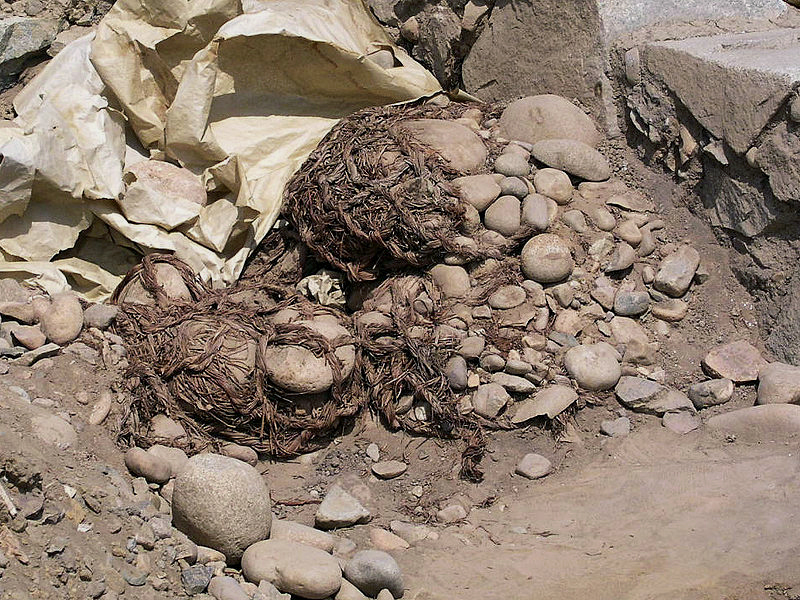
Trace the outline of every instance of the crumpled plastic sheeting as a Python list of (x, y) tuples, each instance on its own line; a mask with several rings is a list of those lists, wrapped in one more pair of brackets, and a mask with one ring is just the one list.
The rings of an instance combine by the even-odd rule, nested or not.
[[(70, 44), (14, 99), (18, 117), (12, 127), (0, 127), (0, 244), (5, 260), (0, 261), (0, 275), (31, 276), (50, 291), (70, 286), (95, 301), (107, 297), (140, 253), (170, 251), (193, 267), (205, 280), (219, 286), (236, 281), (250, 253), (273, 225), (279, 213), (284, 185), (338, 120), (366, 106), (407, 102), (442, 91), (434, 77), (391, 42), (360, 0), (119, 0), (94, 33)], [(129, 221), (120, 210), (124, 168), (149, 157), (173, 161), (197, 174), (210, 196), (195, 220), (169, 232), (154, 223)], [(370, 59), (371, 54), (393, 55), (395, 66), (387, 68)]]

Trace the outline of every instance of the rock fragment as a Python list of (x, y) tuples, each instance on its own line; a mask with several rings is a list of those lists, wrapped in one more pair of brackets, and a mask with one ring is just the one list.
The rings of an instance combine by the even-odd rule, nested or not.
[(347, 527), (368, 521), (371, 517), (371, 513), (354, 497), (337, 484), (334, 484), (326, 494), (316, 513), (315, 520), (315, 525), (321, 529), (327, 530)]
[(529, 453), (524, 456), (515, 469), (515, 473), (529, 479), (539, 479), (549, 474), (552, 470), (552, 464), (550, 460), (543, 456), (533, 453)]
[(767, 364), (757, 349), (746, 341), (740, 340), (713, 348), (705, 357), (702, 363), (704, 368), (712, 375), (716, 377), (730, 379), (736, 383), (756, 381), (759, 375), (759, 370)]

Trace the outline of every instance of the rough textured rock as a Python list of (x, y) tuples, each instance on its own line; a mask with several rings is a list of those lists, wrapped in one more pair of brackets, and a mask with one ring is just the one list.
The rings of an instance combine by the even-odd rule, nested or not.
[(554, 283), (564, 280), (571, 274), (574, 264), (570, 249), (566, 242), (559, 236), (552, 234), (540, 234), (530, 239), (523, 248), (521, 253), (522, 269), (525, 276), (539, 283)]
[(4, 17), (0, 22), (0, 66), (0, 78), (6, 78), (20, 72), (25, 68), (26, 60), (45, 50), (55, 38), (59, 30), (59, 23), (57, 19), (14, 17)]
[(234, 578), (226, 576), (217, 576), (212, 578), (208, 586), (208, 593), (217, 600), (250, 600), (248, 595)]
[(730, 379), (737, 383), (756, 381), (759, 375), (759, 370), (767, 364), (757, 349), (746, 341), (741, 340), (713, 348), (703, 359), (703, 367), (713, 376)]
[(601, 141), (601, 137), (592, 120), (579, 108), (563, 97), (549, 94), (521, 98), (509, 104), (500, 119), (500, 134), (507, 139), (519, 140), (532, 144), (549, 139), (570, 139), (579, 141), (594, 147)]
[(327, 598), (336, 594), (340, 589), (342, 572), (337, 560), (329, 554), (319, 549), (290, 541), (280, 540), (264, 540), (251, 545), (244, 553), (241, 560), (242, 572), (247, 580), (256, 583), (265, 580), (270, 582), (280, 591), (311, 600)]
[(623, 376), (615, 388), (615, 392), (620, 402), (625, 406), (635, 411), (658, 415), (662, 415), (667, 412), (683, 410), (694, 411), (694, 406), (686, 395), (679, 391), (650, 380), (637, 377)]
[(621, 417), (614, 420), (605, 420), (601, 422), (601, 433), (611, 437), (623, 437), (629, 434), (631, 430), (631, 423), (629, 418), (625, 417)]
[(50, 305), (41, 317), (40, 326), (48, 340), (59, 345), (64, 345), (76, 339), (82, 330), (84, 322), (82, 308), (76, 296), (70, 293), (62, 293), (52, 297)]
[(679, 297), (685, 294), (689, 287), (700, 263), (700, 255), (695, 249), (687, 245), (682, 245), (662, 261), (657, 270), (653, 287), (657, 290), (674, 297)]
[(374, 597), (383, 589), (388, 589), (395, 598), (402, 598), (404, 591), (402, 572), (396, 561), (387, 553), (375, 550), (366, 550), (356, 553), (350, 561), (345, 565), (344, 572), (345, 578), (352, 583), (367, 596)]
[(734, 383), (729, 379), (714, 379), (694, 384), (688, 388), (688, 396), (696, 408), (699, 409), (726, 403), (731, 399), (734, 391)]
[(613, 388), (619, 380), (621, 375), (621, 367), (617, 351), (611, 346), (603, 341), (592, 345), (582, 345), (569, 349), (564, 357), (564, 365), (569, 373), (584, 390), (601, 391)]
[(481, 384), (473, 396), (472, 401), (473, 406), (476, 413), (486, 418), (494, 418), (507, 406), (511, 399), (508, 393), (504, 387), (497, 383)]
[(560, 139), (551, 139), (536, 143), (532, 150), (532, 155), (539, 161), (553, 168), (558, 169), (585, 180), (592, 181), (605, 181), (611, 176), (610, 168), (604, 156), (592, 147), (579, 141)]
[(779, 363), (771, 363), (759, 369), (757, 404), (768, 404), (785, 403), (800, 404), (800, 367)]
[(520, 424), (536, 417), (545, 415), (552, 420), (565, 410), (578, 399), (577, 393), (570, 387), (559, 385), (553, 385), (540, 391), (533, 397), (523, 402), (520, 406), (512, 419), (512, 423), (516, 424)]
[(421, 143), (429, 147), (439, 154), (448, 166), (459, 172), (468, 173), (473, 173), (485, 164), (488, 154), (486, 147), (480, 138), (471, 130), (463, 125), (450, 121), (435, 119), (422, 119), (402, 122), (401, 127), (410, 133)]
[(315, 524), (318, 528), (327, 530), (350, 526), (368, 521), (371, 517), (370, 512), (354, 497), (335, 483), (328, 491), (318, 509), (315, 518)]
[(488, 297), (488, 304), (495, 309), (512, 309), (526, 301), (526, 292), (522, 287), (514, 285), (507, 285), (499, 288)]
[(248, 546), (266, 538), (269, 534), (272, 520), (269, 490), (261, 475), (251, 466), (237, 460), (215, 454), (200, 454), (192, 457), (176, 477), (173, 495), (173, 525), (195, 542), (222, 552), (231, 563), (237, 563)]

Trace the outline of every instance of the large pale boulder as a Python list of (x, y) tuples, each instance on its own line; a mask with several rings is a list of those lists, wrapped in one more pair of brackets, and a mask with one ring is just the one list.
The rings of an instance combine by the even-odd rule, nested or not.
[(196, 543), (222, 552), (232, 564), (238, 563), (247, 547), (269, 536), (272, 520), (269, 490), (264, 480), (256, 469), (242, 461), (215, 454), (200, 454), (191, 458), (181, 470), (175, 480), (173, 496), (173, 525)]

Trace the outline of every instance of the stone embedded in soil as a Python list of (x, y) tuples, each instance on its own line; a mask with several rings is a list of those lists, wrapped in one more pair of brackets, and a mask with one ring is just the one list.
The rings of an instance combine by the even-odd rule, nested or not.
[(765, 404), (736, 410), (711, 417), (705, 424), (710, 428), (746, 441), (763, 441), (792, 440), (800, 436), (800, 406), (792, 404)]
[(650, 305), (650, 297), (647, 291), (629, 291), (621, 290), (616, 293), (614, 304), (614, 312), (619, 315), (624, 316), (638, 316), (646, 313)]
[(663, 259), (658, 268), (653, 286), (657, 290), (673, 297), (683, 296), (689, 288), (700, 263), (700, 256), (697, 250), (687, 245), (682, 245), (667, 257)]
[(470, 281), (468, 273), (463, 267), (457, 266), (442, 265), (441, 264), (433, 267), (430, 271), (431, 276), (435, 284), (446, 298), (463, 298), (470, 290)]
[(65, 449), (75, 445), (78, 439), (76, 430), (69, 422), (57, 415), (44, 412), (31, 418), (31, 428), (35, 436), (42, 441), (61, 449)]
[(534, 176), (534, 186), (537, 193), (552, 199), (561, 205), (565, 205), (571, 200), (574, 189), (568, 175), (563, 171), (551, 168), (544, 168), (537, 171)]
[(694, 406), (687, 396), (679, 391), (644, 378), (629, 376), (623, 376), (615, 388), (616, 395), (621, 404), (632, 410), (649, 414), (662, 415), (668, 412), (683, 410), (694, 412)]
[(522, 270), (526, 277), (540, 283), (555, 283), (566, 279), (572, 272), (574, 264), (569, 245), (559, 236), (552, 234), (541, 234), (533, 237), (523, 247), (521, 255)]
[(546, 231), (550, 224), (550, 219), (547, 199), (543, 196), (539, 194), (531, 194), (526, 196), (522, 204), (522, 210), (521, 221), (523, 225), (528, 226), (539, 232)]
[(375, 549), (387, 552), (408, 549), (410, 546), (409, 542), (389, 531), (379, 528), (372, 528), (370, 531), (370, 541)]
[(131, 473), (137, 476), (144, 477), (148, 482), (162, 484), (167, 482), (172, 476), (172, 470), (169, 463), (159, 456), (153, 453), (149, 453), (141, 448), (132, 447), (125, 453), (125, 465)]
[(524, 423), (534, 418), (546, 415), (549, 419), (554, 419), (571, 405), (578, 399), (578, 395), (571, 387), (560, 385), (553, 385), (540, 391), (533, 397), (523, 402), (512, 419), (512, 423), (517, 424)]
[(465, 173), (471, 173), (480, 169), (485, 164), (488, 153), (486, 147), (478, 135), (467, 127), (452, 121), (433, 119), (404, 120), (399, 127), (409, 132), (421, 143), (435, 151), (444, 161), (453, 170)]
[(525, 302), (527, 296), (524, 288), (516, 285), (507, 285), (499, 288), (488, 297), (488, 304), (495, 309), (511, 309)]
[(407, 522), (396, 520), (392, 520), (389, 525), (392, 532), (404, 540), (410, 545), (414, 545), (427, 539), (432, 539), (438, 537), (438, 534), (426, 525), (419, 525)]
[(613, 273), (623, 271), (631, 267), (636, 260), (637, 256), (635, 251), (627, 242), (621, 242), (616, 246), (608, 264), (604, 269), (606, 273)]
[(373, 464), (371, 469), (374, 475), (382, 479), (393, 479), (405, 473), (408, 469), (408, 465), (400, 461), (392, 460), (390, 461), (384, 461)]
[(496, 231), (506, 237), (511, 237), (519, 230), (521, 223), (521, 205), (519, 199), (513, 196), (508, 195), (500, 197), (487, 208), (484, 214), (484, 224), (486, 228), (492, 231)]
[(730, 379), (736, 383), (750, 382), (758, 379), (760, 369), (768, 364), (757, 349), (746, 341), (741, 340), (713, 348), (705, 357), (702, 363), (704, 368), (712, 375), (716, 377)]
[(71, 293), (62, 293), (52, 297), (49, 306), (42, 316), (40, 322), (41, 329), (49, 341), (61, 345), (66, 344), (76, 339), (82, 330), (84, 322), (82, 307), (77, 297)]
[(571, 377), (575, 379), (579, 386), (585, 389), (593, 391), (601, 391), (613, 388), (619, 380), (621, 375), (621, 368), (617, 351), (610, 345), (604, 342), (600, 342), (592, 345), (582, 345), (569, 349), (564, 357), (564, 365)]
[(377, 550), (365, 550), (356, 553), (344, 567), (344, 577), (369, 597), (375, 597), (382, 589), (388, 589), (395, 598), (401, 598), (404, 593), (404, 586), (402, 573), (399, 566), (393, 557), (385, 552)]
[(95, 426), (101, 424), (109, 414), (112, 407), (113, 397), (110, 391), (105, 390), (100, 393), (98, 400), (94, 405), (87, 421), (89, 425)]
[(612, 437), (622, 437), (628, 435), (631, 430), (631, 423), (629, 418), (625, 417), (621, 417), (613, 420), (603, 420), (601, 423), (600, 431), (605, 435)]
[(492, 419), (496, 417), (508, 404), (512, 400), (505, 388), (501, 385), (497, 383), (489, 383), (480, 385), (472, 397), (472, 402), (474, 410), (477, 414), (485, 418)]
[(173, 525), (195, 542), (222, 552), (230, 563), (237, 564), (246, 547), (269, 536), (272, 516), (269, 490), (264, 480), (256, 469), (241, 461), (215, 454), (199, 454), (192, 457), (176, 476), (173, 497)]
[(691, 385), (686, 392), (688, 396), (697, 409), (705, 408), (725, 403), (731, 399), (734, 391), (734, 383), (729, 379), (714, 379)]
[(543, 456), (533, 453), (529, 453), (524, 456), (515, 468), (515, 473), (524, 477), (532, 480), (541, 478), (549, 474), (552, 470), (552, 464), (550, 460)]
[(564, 171), (576, 177), (590, 181), (604, 181), (610, 177), (611, 171), (608, 163), (604, 156), (590, 146), (576, 140), (560, 139), (550, 139), (535, 143), (532, 152), (533, 157), (550, 167)]
[(513, 393), (529, 394), (536, 390), (536, 385), (524, 378), (506, 373), (499, 372), (493, 374), (491, 378), (492, 383), (501, 385), (506, 391)]
[(271, 583), (280, 591), (311, 600), (318, 600), (335, 595), (340, 588), (342, 571), (336, 558), (317, 548), (285, 540), (264, 540), (249, 546), (242, 557), (241, 564), (243, 576), (249, 581), (255, 583), (265, 580)]
[(369, 521), (372, 514), (354, 497), (335, 483), (329, 490), (318, 508), (315, 518), (316, 527), (326, 530), (341, 528)]
[(526, 197), (530, 192), (529, 188), (525, 181), (518, 177), (507, 177), (500, 181), (501, 193), (503, 195), (510, 195), (522, 199)]
[(757, 404), (770, 404), (785, 403), (800, 404), (800, 367), (775, 362), (762, 367), (759, 371), (757, 399)]
[(294, 542), (308, 546), (314, 547), (328, 553), (332, 553), (334, 549), (336, 540), (331, 534), (319, 530), (293, 521), (280, 519), (273, 519), (270, 534), (270, 540), (281, 540)]
[(657, 318), (669, 322), (678, 322), (684, 319), (688, 312), (688, 304), (682, 300), (674, 298), (655, 303), (652, 308), (652, 314)]
[(226, 576), (217, 576), (212, 578), (208, 586), (208, 593), (217, 600), (249, 600), (250, 597), (233, 577)]
[(519, 154), (515, 153), (504, 153), (497, 157), (494, 166), (494, 171), (508, 177), (527, 177), (530, 173), (530, 166), (527, 159)]
[(686, 411), (679, 411), (675, 412), (666, 412), (662, 418), (662, 425), (668, 429), (680, 435), (686, 434), (699, 428), (702, 423), (701, 419), (697, 414)]
[(459, 197), (479, 211), (483, 211), (501, 195), (501, 188), (492, 174), (482, 174), (461, 177), (454, 179), (451, 183)]
[(455, 391), (462, 391), (466, 389), (467, 385), (468, 373), (466, 361), (464, 357), (458, 355), (450, 358), (447, 363), (445, 369), (445, 374), (448, 380), (450, 387)]
[(544, 94), (522, 98), (511, 103), (503, 112), (499, 121), (500, 134), (507, 139), (515, 139), (532, 144), (548, 139), (569, 139), (578, 140), (592, 146), (599, 144), (602, 138), (592, 120), (579, 108), (564, 97), (550, 94)]

